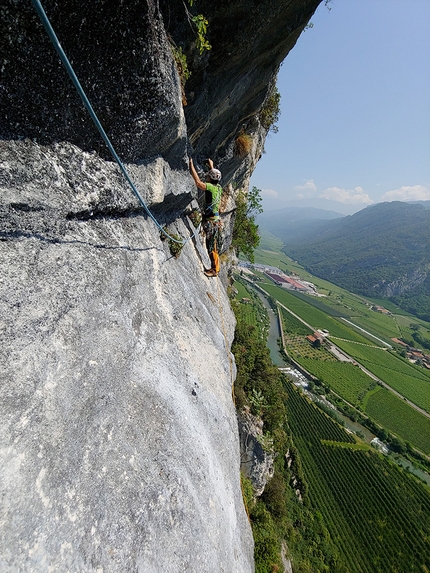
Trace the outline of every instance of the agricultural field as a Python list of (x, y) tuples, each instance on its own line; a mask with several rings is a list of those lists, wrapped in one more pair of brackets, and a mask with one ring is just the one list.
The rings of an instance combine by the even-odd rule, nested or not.
[(294, 296), (302, 300), (308, 304), (322, 311), (330, 316), (337, 317), (342, 317), (349, 316), (349, 313), (345, 312), (338, 308), (334, 308), (326, 303), (327, 299), (309, 295), (298, 292), (294, 292)]
[(371, 393), (365, 405), (365, 413), (385, 428), (406, 440), (426, 454), (430, 456), (430, 419), (421, 414), (409, 406), (401, 399), (385, 388), (379, 388), (376, 392)]
[[(269, 320), (266, 309), (264, 307), (254, 289), (251, 288), (240, 278), (234, 282), (234, 287), (238, 292), (235, 298), (243, 308), (243, 315), (247, 323), (248, 324), (256, 326), (261, 336), (267, 336), (267, 332), (269, 325)], [(251, 301), (246, 303), (240, 302), (243, 298), (247, 298)]]
[(281, 307), (281, 313), (284, 330), (290, 335), (301, 335), (305, 336), (311, 334), (312, 334), (313, 330), (309, 328), (300, 321), (289, 312)]
[(305, 358), (296, 359), (306, 370), (318, 378), (324, 385), (328, 385), (332, 390), (354, 406), (360, 406), (367, 393), (375, 387), (376, 383), (357, 366), (349, 362), (329, 361), (323, 361), (312, 358)]
[(393, 316), (383, 314), (369, 310), (364, 316), (355, 316), (351, 321), (361, 327), (372, 332), (376, 332), (387, 340), (387, 342), (391, 343), (390, 339), (401, 336), (401, 332)]
[(426, 322), (415, 317), (411, 315), (406, 315), (406, 312), (405, 315), (395, 315), (394, 318), (397, 324), (401, 331), (406, 330), (411, 331), (410, 326), (411, 324), (415, 324), (422, 327), (430, 334), (430, 323)]
[[(430, 372), (387, 350), (381, 343), (332, 315), (341, 314), (370, 333), (392, 344), (391, 338), (405, 336), (408, 340), (418, 331), (425, 339), (430, 338), (430, 325), (398, 309), (386, 301), (370, 301), (352, 294), (327, 282), (308, 275), (296, 265), (295, 272), (303, 278), (311, 280), (320, 290), (324, 287), (326, 296), (322, 298), (299, 295), (276, 286), (260, 273), (260, 285), (273, 297), (289, 308), (315, 329), (327, 329), (337, 345), (395, 390), (417, 405), (430, 412)], [(429, 435), (428, 420), (404, 401), (386, 390), (381, 391), (367, 375), (351, 364), (338, 362), (323, 349), (314, 349), (305, 338), (309, 332), (303, 324), (286, 311), (282, 311), (287, 350), (288, 354), (308, 371), (345, 400), (361, 409), (376, 422), (394, 433), (424, 452), (428, 452), (427, 438), (422, 436)], [(385, 315), (371, 310), (371, 304), (378, 304), (390, 310), (393, 315)], [(327, 307), (334, 308), (336, 312), (329, 311)]]
[(430, 412), (430, 371), (421, 368), (410, 363), (389, 351), (373, 347), (359, 345), (341, 340), (337, 340), (336, 344), (370, 371), (396, 391), (413, 402), (418, 406)]
[(324, 312), (286, 290), (273, 284), (268, 284), (263, 287), (270, 295), (288, 308), (293, 312), (299, 316), (314, 329), (327, 329), (332, 336), (360, 342), (364, 344), (369, 344), (369, 341), (363, 336)]
[(234, 287), (238, 292), (238, 293), (235, 298), (239, 301), (243, 298), (250, 298), (250, 295), (248, 291), (242, 282), (238, 280), (237, 279), (234, 283)]
[(284, 382), (288, 397), (286, 404), (293, 443), (297, 449), (307, 488), (303, 502), (305, 506), (310, 505), (319, 522), (325, 526), (332, 541), (339, 551), (335, 570), (353, 573), (383, 573), (404, 572), (416, 573), (426, 571), (430, 560), (430, 493), (421, 483), (370, 449), (350, 445), (356, 441), (338, 425), (310, 402), (290, 382)]
[(283, 245), (282, 240), (269, 233), (265, 233), (261, 238), (259, 249), (258, 247), (254, 254), (255, 262), (261, 264), (276, 267), (285, 272), (301, 272), (306, 273), (302, 267), (296, 263), (293, 262), (286, 254), (281, 251)]
[(288, 353), (293, 359), (300, 363), (306, 358), (316, 360), (324, 364), (328, 361), (333, 362), (337, 362), (336, 358), (323, 347), (317, 348), (313, 347), (303, 335), (291, 334), (284, 332), (284, 338)]

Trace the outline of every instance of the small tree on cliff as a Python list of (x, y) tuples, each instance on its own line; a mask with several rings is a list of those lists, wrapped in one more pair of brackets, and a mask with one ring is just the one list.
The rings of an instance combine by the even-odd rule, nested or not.
[(235, 248), (237, 254), (242, 253), (249, 261), (254, 262), (254, 251), (261, 241), (258, 232), (258, 226), (255, 221), (256, 216), (263, 211), (261, 203), (262, 202), (260, 194), (261, 190), (254, 186), (250, 192), (246, 193), (240, 190), (236, 198), (236, 217), (233, 232), (232, 246)]

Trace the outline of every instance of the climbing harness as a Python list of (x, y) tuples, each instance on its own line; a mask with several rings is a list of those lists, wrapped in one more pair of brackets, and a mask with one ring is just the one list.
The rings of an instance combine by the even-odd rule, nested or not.
[(199, 226), (196, 230), (187, 240), (179, 240), (168, 233), (158, 222), (149, 209), (138, 190), (135, 186), (99, 120), (78, 79), (71, 64), (66, 55), (39, 0), (32, 0), (33, 5), (53, 45), (63, 64), (79, 95), (95, 125), (126, 180), (147, 214), (157, 226), (161, 233), (165, 235), (170, 240), (181, 245), (185, 245), (189, 241), (199, 232)]

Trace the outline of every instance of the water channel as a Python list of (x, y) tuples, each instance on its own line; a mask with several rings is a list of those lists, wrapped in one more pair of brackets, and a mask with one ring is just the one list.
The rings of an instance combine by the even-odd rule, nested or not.
[[(267, 344), (273, 364), (281, 368), (285, 368), (291, 371), (287, 376), (297, 385), (298, 380), (304, 380), (303, 375), (293, 369), (289, 363), (285, 362), (279, 350), (279, 340), (281, 337), (280, 326), (277, 313), (271, 307), (266, 297), (259, 289), (248, 283), (258, 295), (262, 303), (268, 312), (270, 323), (268, 335)], [(343, 422), (346, 429), (356, 434), (358, 433), (363, 436), (366, 443), (370, 443), (376, 436), (366, 428), (357, 422), (353, 421), (334, 408), (332, 404), (317, 394), (313, 394), (307, 390), (307, 393), (313, 401), (318, 402), (322, 401), (327, 405), (335, 410), (338, 418)], [(399, 465), (407, 469), (422, 479), (430, 486), (430, 475), (416, 468), (406, 459), (391, 452), (388, 456)]]

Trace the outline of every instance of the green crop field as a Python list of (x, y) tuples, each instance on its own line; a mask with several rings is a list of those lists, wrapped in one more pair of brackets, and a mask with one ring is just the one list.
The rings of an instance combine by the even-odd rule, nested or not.
[(355, 341), (365, 344), (369, 344), (369, 340), (334, 318), (329, 316), (324, 312), (284, 289), (275, 285), (264, 285), (264, 289), (274, 298), (298, 315), (314, 329), (327, 329), (330, 335)]
[(399, 327), (392, 316), (386, 315), (373, 311), (369, 311), (365, 316), (357, 316), (351, 321), (359, 326), (371, 332), (376, 332), (381, 336), (386, 338), (389, 343), (390, 339), (401, 335)]
[(352, 438), (333, 421), (323, 414), (291, 385), (286, 381), (288, 419), (293, 441), (298, 451), (307, 487), (304, 504), (309, 504), (320, 522), (326, 527), (331, 540), (339, 550), (336, 570), (351, 573), (424, 573), (430, 562), (430, 494), (422, 485), (409, 475), (375, 452), (343, 446), (351, 442)]
[(251, 296), (250, 295), (246, 289), (242, 282), (235, 280), (233, 287), (237, 289), (238, 293), (235, 298), (240, 301), (243, 298), (248, 298)]
[[(256, 326), (261, 336), (267, 336), (267, 331), (269, 324), (269, 320), (267, 312), (258, 296), (253, 288), (249, 287), (243, 279), (240, 278), (234, 282), (234, 288), (236, 288), (238, 292), (235, 298), (243, 308), (243, 315), (246, 322), (251, 325)], [(240, 302), (244, 298), (249, 298), (251, 302), (247, 303)]]
[(290, 334), (294, 334), (306, 336), (307, 335), (312, 334), (313, 330), (310, 329), (285, 309), (280, 307), (282, 316), (283, 326), (284, 330)]
[(404, 401), (385, 388), (381, 388), (376, 392), (372, 393), (366, 403), (365, 412), (372, 418), (384, 427), (397, 434), (428, 455), (430, 455), (430, 419), (421, 414), (412, 408)]
[(322, 382), (350, 403), (354, 405), (360, 405), (366, 394), (370, 390), (374, 387), (375, 382), (358, 367), (349, 362), (329, 361), (325, 361), (301, 357), (296, 359), (306, 370), (315, 376)]
[(337, 317), (343, 317), (348, 316), (349, 318), (349, 313), (344, 310), (338, 308), (334, 308), (325, 303), (326, 299), (322, 299), (318, 297), (298, 292), (294, 292), (294, 296), (302, 300), (312, 306), (322, 311), (330, 316)]
[(338, 340), (336, 344), (370, 371), (392, 388), (413, 402), (418, 406), (430, 412), (430, 372), (412, 364), (385, 350), (368, 346), (359, 345), (344, 341)]

